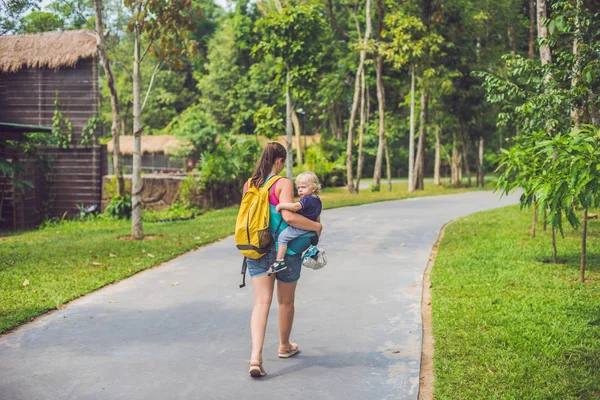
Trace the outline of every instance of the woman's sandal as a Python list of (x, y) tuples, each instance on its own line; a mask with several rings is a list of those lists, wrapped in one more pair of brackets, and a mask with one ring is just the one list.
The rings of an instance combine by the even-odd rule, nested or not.
[(249, 373), (251, 377), (261, 377), (266, 375), (266, 373), (262, 365), (262, 360), (260, 359), (251, 359), (250, 363), (249, 361), (250, 366)]
[(278, 355), (279, 358), (289, 358), (295, 355), (300, 352), (298, 345), (295, 343), (291, 343), (289, 348), (287, 352), (279, 352)]

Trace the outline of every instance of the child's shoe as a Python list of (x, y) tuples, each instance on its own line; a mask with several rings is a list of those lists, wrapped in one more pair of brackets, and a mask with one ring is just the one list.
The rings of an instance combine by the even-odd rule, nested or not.
[(284, 261), (275, 261), (271, 266), (269, 270), (267, 275), (269, 276), (272, 274), (277, 273), (281, 271), (286, 269), (287, 267)]

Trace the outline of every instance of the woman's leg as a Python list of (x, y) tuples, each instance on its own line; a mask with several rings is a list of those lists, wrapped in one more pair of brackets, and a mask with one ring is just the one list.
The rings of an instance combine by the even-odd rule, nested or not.
[(274, 284), (275, 276), (262, 275), (251, 279), (254, 293), (254, 305), (251, 317), (252, 354), (252, 359), (262, 360), (262, 354), (269, 311), (273, 296)]
[(280, 339), (279, 352), (288, 352), (290, 349), (290, 337), (293, 323), (295, 308), (294, 304), (295, 298), (295, 293), (297, 282), (290, 283), (286, 283), (278, 281), (277, 286), (277, 295), (279, 306), (279, 333)]

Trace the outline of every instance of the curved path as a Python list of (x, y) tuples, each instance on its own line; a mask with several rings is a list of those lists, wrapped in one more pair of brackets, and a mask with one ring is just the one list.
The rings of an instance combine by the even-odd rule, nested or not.
[(278, 360), (277, 355), (276, 305), (272, 307), (265, 348), (265, 365), (268, 375), (259, 381), (247, 376), (247, 364), (250, 350), (249, 319), (252, 303), (252, 288), (238, 289), (240, 257), (230, 238), (188, 254), (68, 304), (67, 308), (47, 315), (0, 339), (0, 399), (145, 399), (266, 399), (287, 398), (310, 399), (417, 399), (422, 328), (420, 309), (422, 275), (442, 224), (456, 217), (517, 202), (516, 196), (498, 200), (497, 195), (487, 192), (472, 193), (395, 201), (325, 211), (322, 218), (326, 228), (322, 243), (328, 252), (329, 265), (321, 271), (305, 270), (299, 285), (293, 338), (301, 345), (301, 354), (289, 360)]

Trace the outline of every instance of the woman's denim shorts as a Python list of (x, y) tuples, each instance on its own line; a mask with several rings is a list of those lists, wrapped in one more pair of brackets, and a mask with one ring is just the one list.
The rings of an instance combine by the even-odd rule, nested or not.
[[(286, 255), (284, 259), (287, 267), (286, 269), (275, 274), (277, 280), (284, 283), (293, 283), (299, 280), (301, 272), (302, 262), (302, 254), (290, 255)], [(273, 245), (268, 253), (260, 259), (252, 259), (248, 258), (247, 262), (248, 271), (252, 279), (267, 274), (269, 267), (275, 262), (276, 256), (275, 245)]]

